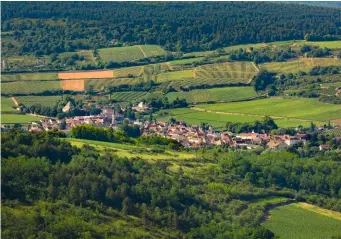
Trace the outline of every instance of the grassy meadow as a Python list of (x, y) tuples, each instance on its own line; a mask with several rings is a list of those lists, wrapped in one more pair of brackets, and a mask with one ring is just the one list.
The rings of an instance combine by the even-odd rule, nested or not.
[(177, 98), (184, 98), (189, 103), (209, 102), (212, 101), (221, 101), (226, 102), (243, 100), (253, 98), (258, 95), (252, 87), (226, 87), (224, 88), (202, 89), (198, 90), (194, 90), (186, 92), (171, 92), (166, 95), (171, 102)]
[(300, 239), (312, 239), (331, 238), (334, 236), (340, 236), (341, 230), (341, 214), (330, 211), (330, 215), (321, 212), (328, 210), (315, 209), (313, 210), (309, 208), (307, 209), (304, 205), (300, 204), (291, 204), (289, 205), (283, 206), (270, 211), (269, 217), (263, 225), (268, 229), (272, 231), (281, 238)]
[(14, 104), (11, 98), (1, 97), (1, 112), (16, 112), (16, 109), (12, 108), (13, 105), (14, 107)]
[(191, 153), (166, 150), (160, 153), (156, 153), (152, 152), (152, 148), (144, 146), (116, 143), (105, 142), (89, 140), (68, 138), (67, 140), (73, 145), (81, 148), (84, 144), (88, 144), (104, 152), (112, 150), (111, 151), (121, 157), (134, 158), (140, 158), (148, 161), (153, 162), (160, 159), (168, 160), (172, 160), (176, 159), (183, 160), (187, 159), (194, 158), (195, 155)]
[(287, 98), (276, 97), (270, 98), (250, 101), (242, 102), (227, 103), (211, 104), (199, 105), (196, 107), (215, 112), (225, 112), (255, 115), (260, 115), (277, 116), (282, 117), (288, 119), (293, 118), (297, 118), (307, 120), (311, 120), (326, 121), (341, 118), (341, 105), (328, 104), (316, 101), (315, 99), (306, 98), (286, 97)]
[(157, 75), (157, 81), (159, 82), (172, 81), (176, 81), (184, 79), (182, 78), (193, 77), (193, 71), (191, 70), (181, 70), (183, 71), (178, 71), (162, 73)]
[(1, 114), (1, 124), (28, 124), (32, 122), (33, 121), (38, 121), (39, 119), (38, 117), (29, 115), (13, 114)]

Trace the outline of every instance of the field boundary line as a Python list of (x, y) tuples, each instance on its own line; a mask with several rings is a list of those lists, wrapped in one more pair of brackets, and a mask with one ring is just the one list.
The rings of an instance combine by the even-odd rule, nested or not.
[(257, 67), (253, 61), (252, 64), (255, 68), (257, 71), (257, 72), (261, 72), (260, 71)]
[[(214, 111), (197, 107), (190, 107), (190, 109), (203, 112), (213, 113), (217, 114), (232, 115), (250, 116), (256, 116), (263, 117), (267, 115), (257, 114), (240, 113), (238, 112), (224, 112)], [(292, 117), (273, 116), (272, 116), (268, 116), (274, 119), (283, 119), (292, 120), (296, 120), (304, 122), (309, 122), (316, 121), (314, 122), (324, 123), (323, 121), (319, 121), (313, 120), (304, 119)]]
[(146, 54), (142, 48), (141, 45), (138, 45), (138, 47), (141, 51), (144, 57), (147, 58), (148, 58)]

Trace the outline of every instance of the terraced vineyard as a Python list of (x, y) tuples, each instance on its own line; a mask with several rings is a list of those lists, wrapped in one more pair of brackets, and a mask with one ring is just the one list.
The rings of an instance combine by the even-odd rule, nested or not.
[(107, 87), (111, 87), (123, 85), (132, 85), (137, 83), (139, 81), (133, 78), (118, 78), (116, 79), (88, 79), (84, 80), (84, 87), (87, 91), (88, 90), (92, 87), (93, 90), (103, 90)]
[(2, 83), (1, 86), (2, 94), (5, 95), (27, 94), (31, 94), (40, 93), (46, 91), (51, 91), (62, 90), (61, 83), (60, 81), (20, 81), (18, 82)]
[(228, 63), (213, 64), (201, 66), (194, 69), (194, 77), (197, 79), (205, 79), (209, 80), (216, 79), (229, 79), (231, 83), (235, 84), (236, 83), (242, 83), (246, 84), (257, 74), (258, 70), (252, 62), (226, 62)]
[(130, 102), (139, 101), (148, 97), (150, 93), (148, 92), (130, 91), (126, 92), (116, 92), (112, 93), (111, 98), (113, 100), (123, 102)]
[(22, 81), (40, 81), (57, 80), (58, 78), (58, 77), (57, 73), (32, 73), (30, 74), (2, 74), (1, 77), (1, 81), (3, 82)]
[(162, 73), (157, 75), (157, 81), (159, 82), (172, 81), (176, 81), (183, 80), (185, 78), (192, 77), (193, 75), (193, 71), (191, 70), (181, 70), (183, 71), (178, 71)]
[(234, 79), (220, 78), (211, 79), (201, 78), (197, 78), (191, 77), (193, 78), (183, 78), (182, 80), (171, 82), (169, 85), (178, 90), (182, 89), (180, 88), (186, 89), (190, 89), (191, 87), (202, 86), (217, 87), (221, 86), (236, 85), (241, 85), (241, 82), (244, 82), (244, 79), (240, 79), (238, 78)]
[(62, 100), (62, 96), (60, 95), (56, 96), (19, 96), (15, 97), (18, 102), (26, 106), (27, 107), (29, 107), (35, 104), (39, 104), (42, 106), (47, 106), (51, 107), (55, 105), (59, 100)]
[(175, 100), (177, 98), (185, 98), (188, 103), (210, 102), (211, 101), (225, 101), (223, 102), (238, 101), (253, 98), (258, 95), (252, 87), (230, 87), (228, 88), (217, 88), (211, 89), (195, 90), (187, 92), (172, 92), (167, 94), (168, 99), (171, 101)]

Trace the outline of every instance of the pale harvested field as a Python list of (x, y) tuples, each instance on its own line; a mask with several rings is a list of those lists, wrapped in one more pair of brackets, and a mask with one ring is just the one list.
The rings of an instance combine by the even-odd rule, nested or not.
[(63, 80), (62, 82), (62, 86), (63, 90), (80, 91), (84, 91), (85, 89), (84, 84), (84, 80), (82, 79), (80, 80)]
[(102, 71), (93, 71), (81, 72), (63, 73), (58, 73), (58, 78), (63, 80), (64, 79), (85, 79), (104, 78), (112, 78), (113, 76), (113, 71), (104, 70)]
[(317, 213), (322, 214), (329, 217), (339, 220), (341, 220), (341, 213), (334, 211), (318, 207), (319, 206), (314, 206), (314, 205), (302, 202), (298, 203), (297, 205), (300, 207)]

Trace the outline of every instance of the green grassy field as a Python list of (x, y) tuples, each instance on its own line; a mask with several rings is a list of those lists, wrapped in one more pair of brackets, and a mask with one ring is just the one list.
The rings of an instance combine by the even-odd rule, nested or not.
[(32, 73), (28, 74), (2, 74), (1, 76), (1, 80), (2, 82), (11, 81), (39, 81), (58, 80), (58, 76), (57, 73)]
[(341, 41), (318, 41), (320, 42), (312, 41), (299, 41), (297, 44), (300, 46), (305, 45), (303, 44), (309, 45), (318, 46), (322, 48), (327, 47), (325, 48), (336, 49), (340, 49), (341, 47)]
[(25, 94), (30, 94), (39, 93), (45, 91), (49, 91), (62, 90), (61, 83), (61, 81), (18, 81), (20, 82), (16, 82), (2, 83), (1, 86), (2, 94), (6, 95)]
[(11, 114), (1, 114), (1, 123), (4, 124), (16, 124), (14, 123), (23, 124), (28, 124), (33, 121), (37, 121), (40, 119), (37, 117), (29, 115)]
[(16, 112), (16, 109), (12, 108), (13, 105), (14, 107), (14, 104), (11, 98), (1, 97), (1, 112)]
[(134, 158), (138, 157), (142, 159), (146, 160), (150, 162), (161, 159), (173, 161), (174, 159), (183, 160), (193, 158), (195, 157), (195, 154), (184, 152), (175, 152), (170, 150), (166, 150), (161, 153), (153, 153), (149, 147), (144, 146), (115, 143), (88, 140), (80, 139), (74, 139), (68, 138), (64, 139), (70, 142), (74, 145), (78, 147), (82, 147), (82, 145), (87, 144), (97, 148), (97, 149), (102, 150), (110, 149), (114, 150), (114, 153), (121, 157)]
[(204, 57), (196, 57), (198, 58), (193, 58), (183, 59), (171, 61), (169, 63), (173, 65), (179, 65), (192, 64), (192, 63), (201, 61)]
[(328, 216), (303, 208), (297, 204), (292, 204), (277, 208), (271, 211), (268, 219), (263, 225), (268, 229), (274, 232), (278, 236), (282, 238), (299, 239), (314, 239), (331, 238), (334, 236), (340, 236), (341, 232), (341, 220)]
[(286, 97), (287, 98), (276, 97), (270, 98), (244, 102), (240, 102), (215, 104), (198, 105), (197, 107), (203, 109), (221, 112), (232, 112), (246, 114), (264, 115), (273, 116), (278, 116), (286, 118), (297, 118), (309, 120), (313, 120), (326, 121), (334, 119), (341, 119), (341, 106), (319, 102), (313, 99), (306, 98)]
[(194, 103), (214, 101), (222, 101), (226, 102), (243, 100), (252, 98), (258, 95), (252, 87), (224, 87), (226, 88), (221, 88), (205, 89), (195, 90), (187, 92), (172, 92), (167, 94), (168, 99), (171, 101), (175, 100), (177, 98), (185, 98), (188, 103)]
[(261, 69), (265, 69), (272, 72), (281, 73), (297, 73), (300, 71), (307, 72), (311, 70), (314, 66), (329, 66), (333, 65), (340, 66), (341, 64), (341, 60), (336, 59), (332, 58), (300, 58), (300, 59), (284, 62), (275, 62), (260, 64), (259, 66)]
[(124, 102), (128, 102), (139, 101), (147, 98), (150, 93), (149, 92), (135, 91), (129, 91), (125, 92), (115, 92), (111, 94), (111, 99), (114, 100)]
[(15, 97), (18, 102), (26, 106), (27, 107), (29, 107), (35, 104), (39, 104), (42, 106), (48, 106), (52, 107), (53, 106), (60, 100), (62, 100), (62, 96), (60, 95), (56, 96), (19, 96)]
[[(167, 121), (171, 118), (174, 118), (178, 120), (183, 120), (187, 123), (193, 125), (200, 125), (203, 121), (211, 125), (217, 129), (225, 129), (226, 122), (231, 122), (235, 123), (239, 122), (244, 123), (249, 123), (253, 122), (257, 120), (261, 120), (264, 118), (261, 116), (231, 115), (219, 114), (207, 112), (197, 111), (187, 108), (176, 109), (163, 111), (158, 114), (159, 115), (154, 115), (157, 119), (163, 121)], [(296, 127), (300, 125), (307, 127), (311, 124), (310, 123), (297, 120), (287, 119), (276, 119), (275, 122), (280, 127)], [(165, 112), (169, 113), (167, 115), (163, 114)]]

